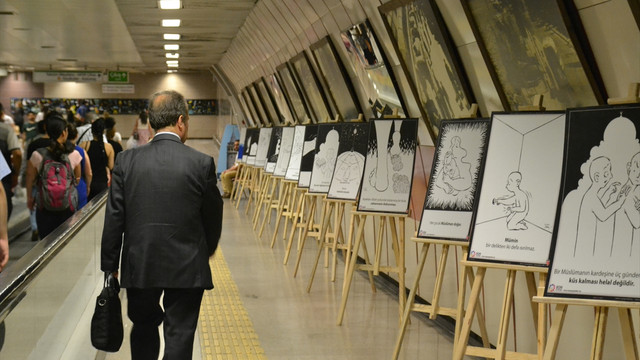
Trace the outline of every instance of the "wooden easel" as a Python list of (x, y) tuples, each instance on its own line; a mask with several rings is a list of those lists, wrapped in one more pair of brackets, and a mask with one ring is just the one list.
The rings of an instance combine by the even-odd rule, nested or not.
[(627, 97), (619, 98), (609, 98), (607, 102), (610, 105), (618, 105), (625, 104), (640, 103), (640, 83), (631, 83), (628, 89), (628, 93)]
[[(271, 218), (272, 210), (278, 211), (280, 206), (284, 186), (283, 183), (283, 178), (274, 176), (272, 176), (271, 181), (271, 190), (267, 197), (268, 201), (263, 204), (265, 208), (265, 212), (260, 228), (259, 233), (259, 237), (262, 237), (267, 217), (269, 220), (269, 225), (271, 222)], [(276, 198), (276, 193), (279, 195)]]
[(303, 192), (299, 197), (296, 205), (296, 209), (292, 216), (293, 221), (289, 238), (288, 240), (283, 264), (287, 265), (296, 231), (300, 230), (298, 237), (298, 251), (301, 252), (305, 240), (307, 236), (319, 237), (319, 226), (315, 221), (315, 210), (317, 206), (317, 202), (325, 196), (325, 194), (315, 193), (309, 193), (306, 187)]
[[(456, 322), (456, 334), (459, 334), (454, 345), (454, 360), (462, 360), (465, 355), (497, 359), (537, 359), (541, 357), (546, 336), (547, 322), (545, 307), (540, 305), (531, 304), (538, 342), (536, 354), (506, 351), (506, 346), (511, 310), (514, 300), (514, 286), (517, 272), (523, 272), (526, 279), (530, 299), (544, 289), (548, 268), (540, 267), (481, 262), (477, 261), (471, 262), (465, 259), (459, 262), (467, 271), (466, 267), (477, 267), (476, 275), (471, 284), (471, 290), (466, 309), (463, 311), (466, 285), (462, 283), (459, 290), (457, 314), (464, 314), (464, 318)], [(472, 323), (479, 302), (480, 292), (483, 287), (486, 270), (491, 269), (507, 270), (506, 282), (501, 311), (501, 315), (497, 341), (495, 349), (481, 347), (469, 346), (468, 341)], [(539, 273), (538, 284), (536, 286), (535, 273)]]
[(258, 167), (254, 165), (251, 169), (250, 179), (249, 186), (249, 195), (245, 210), (245, 214), (248, 214), (252, 202), (257, 201), (257, 197), (259, 196), (263, 169), (262, 167)]
[[(325, 213), (322, 217), (318, 250), (307, 288), (307, 292), (310, 292), (313, 282), (321, 254), (323, 250), (331, 251), (333, 256), (332, 261), (332, 272), (331, 281), (334, 282), (336, 277), (337, 257), (337, 251), (341, 250), (345, 251), (345, 259), (346, 259), (347, 242), (342, 230), (342, 226), (346, 205), (355, 205), (355, 201), (349, 200), (327, 199), (324, 200), (325, 204)], [(328, 266), (328, 259), (325, 257), (325, 267)], [(331, 220), (333, 215), (333, 226), (331, 226)], [(345, 261), (345, 265), (349, 262)]]
[(261, 173), (261, 178), (260, 182), (259, 193), (257, 194), (257, 198), (256, 205), (252, 219), (253, 228), (254, 232), (258, 224), (259, 218), (263, 203), (267, 200), (266, 197), (271, 193), (267, 190), (272, 181), (272, 173), (267, 173), (264, 169)]
[[(411, 311), (421, 312), (429, 314), (429, 319), (434, 320), (439, 315), (451, 316), (458, 324), (461, 317), (457, 308), (440, 307), (440, 296), (450, 247), (453, 246), (460, 250), (460, 254), (466, 253), (468, 248), (468, 242), (452, 240), (428, 238), (423, 238), (413, 237), (411, 240), (422, 245), (420, 256), (420, 260), (416, 270), (416, 276), (405, 307), (392, 359), (398, 359)], [(415, 304), (415, 297), (419, 288), (420, 281), (429, 250), (432, 245), (435, 250), (436, 245), (441, 245), (442, 249), (438, 264), (433, 292), (430, 305), (420, 304)], [(478, 324), (481, 330), (481, 335), (485, 348), (490, 346), (489, 340), (481, 304), (478, 302), (475, 309), (477, 317)], [(466, 267), (462, 273), (460, 279), (460, 286), (466, 286), (466, 278), (471, 285), (474, 281), (474, 275), (471, 267)], [(454, 339), (457, 339), (459, 327), (457, 325)]]
[(279, 202), (278, 207), (275, 227), (271, 242), (270, 247), (273, 248), (278, 233), (280, 222), (284, 218), (283, 240), (286, 240), (287, 227), (288, 221), (291, 217), (296, 201), (296, 193), (297, 181), (293, 180), (286, 180), (282, 180), (282, 194), (279, 198)]
[(606, 325), (608, 317), (609, 309), (617, 309), (621, 326), (624, 351), (627, 360), (639, 360), (638, 338), (635, 332), (631, 311), (633, 309), (640, 309), (640, 302), (632, 302), (562, 298), (537, 296), (532, 299), (543, 307), (546, 304), (555, 304), (553, 321), (544, 351), (544, 360), (551, 360), (555, 359), (557, 349), (561, 332), (564, 322), (567, 309), (569, 305), (590, 306), (594, 308), (595, 315), (594, 326), (591, 348), (590, 360), (599, 360), (603, 358), (603, 348), (606, 331)]
[[(380, 271), (384, 271), (398, 274), (399, 298), (399, 313), (401, 317), (406, 302), (405, 281), (405, 220), (408, 214), (380, 213), (353, 211), (352, 216), (354, 221), (358, 222), (353, 251), (350, 257), (343, 287), (341, 303), (337, 320), (337, 325), (341, 325), (346, 307), (351, 284), (355, 270), (361, 270), (372, 271), (375, 276), (379, 275)], [(375, 238), (374, 260), (373, 263), (369, 260), (364, 239), (364, 228), (368, 218), (379, 221), (378, 230), (378, 234)], [(392, 247), (394, 254), (395, 262), (395, 266), (382, 266), (380, 263), (385, 232), (387, 225), (389, 226), (392, 238)], [(359, 249), (362, 244), (365, 257), (365, 264), (358, 264), (357, 262)]]
[[(300, 239), (293, 276), (296, 277), (301, 259), (303, 250), (308, 236), (316, 237), (319, 242), (321, 239), (321, 231), (322, 225), (325, 221), (326, 210), (326, 194), (312, 193), (307, 192), (304, 196), (308, 197), (309, 205), (309, 210), (306, 217), (303, 228), (302, 235)], [(322, 202), (321, 219), (316, 227), (315, 218), (317, 205), (319, 201)]]
[(232, 199), (236, 202), (235, 207), (238, 208), (241, 199), (244, 194), (246, 197), (245, 190), (248, 185), (248, 181), (250, 170), (249, 165), (245, 164), (246, 163), (241, 163), (238, 169), (237, 175), (233, 185), (232, 195)]

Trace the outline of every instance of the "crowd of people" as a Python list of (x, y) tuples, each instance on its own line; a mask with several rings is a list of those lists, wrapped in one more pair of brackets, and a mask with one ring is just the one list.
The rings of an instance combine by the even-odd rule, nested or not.
[[(0, 207), (0, 272), (8, 260), (8, 237), (7, 224), (12, 212), (14, 194), (25, 197), (30, 212), (31, 240), (36, 241), (45, 237), (90, 200), (108, 188), (116, 156), (125, 149), (146, 144), (154, 135), (147, 118), (146, 110), (141, 113), (127, 142), (123, 143), (122, 135), (116, 130), (116, 120), (106, 112), (100, 114), (83, 102), (78, 108), (70, 109), (64, 114), (45, 105), (36, 113), (34, 108), (25, 109), (21, 102), (17, 102), (12, 115), (6, 112), (4, 107), (0, 102), (0, 150), (3, 155), (0, 159), (0, 176), (2, 180)], [(48, 192), (55, 191), (55, 186), (48, 184), (46, 171), (51, 168), (51, 164), (62, 164), (62, 172), (68, 172), (69, 181), (74, 188), (72, 199), (63, 202), (62, 209), (50, 206), (49, 202), (54, 201)]]

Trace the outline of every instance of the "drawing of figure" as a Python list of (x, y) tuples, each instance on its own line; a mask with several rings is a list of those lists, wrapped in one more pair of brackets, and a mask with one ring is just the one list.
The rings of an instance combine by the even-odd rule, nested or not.
[(434, 184), (443, 189), (447, 194), (456, 195), (460, 192), (467, 190), (471, 187), (472, 183), (471, 164), (463, 160), (467, 156), (467, 151), (460, 146), (461, 140), (459, 136), (454, 136), (451, 141), (451, 146), (444, 156), (442, 169), (439, 175), (439, 180)]
[(596, 237), (598, 222), (604, 222), (622, 207), (630, 187), (627, 185), (616, 195), (617, 190), (620, 186), (619, 182), (609, 183), (613, 176), (611, 172), (611, 163), (609, 158), (601, 156), (594, 159), (589, 166), (589, 175), (592, 183), (585, 193), (580, 204), (578, 218), (576, 239), (574, 245), (574, 258), (579, 241), (581, 247), (589, 246), (592, 250), (588, 252), (594, 256), (596, 245)]
[[(255, 156), (257, 152), (257, 143), (256, 139), (250, 139), (250, 150), (249, 155), (251, 156)], [(254, 141), (256, 142), (251, 142)]]
[(640, 232), (636, 230), (640, 228), (640, 152), (635, 154), (627, 164), (628, 181), (622, 188), (629, 188), (628, 194), (620, 210), (616, 212), (615, 219), (615, 228), (613, 240), (611, 246), (610, 257), (615, 253), (617, 257), (627, 256), (631, 256), (635, 244), (637, 248), (640, 236)]
[(506, 189), (511, 193), (501, 197), (494, 198), (492, 202), (495, 205), (501, 205), (506, 206), (506, 209), (509, 214), (507, 217), (507, 228), (510, 230), (527, 230), (528, 228), (525, 222), (525, 219), (529, 211), (529, 198), (526, 192), (519, 188), (522, 180), (521, 172), (515, 171), (509, 174), (507, 181)]
[(393, 122), (391, 121), (376, 121), (375, 123), (377, 146), (377, 159), (376, 166), (369, 175), (369, 183), (379, 192), (383, 192), (387, 189), (389, 184), (388, 163), (388, 152), (387, 147), (390, 130)]

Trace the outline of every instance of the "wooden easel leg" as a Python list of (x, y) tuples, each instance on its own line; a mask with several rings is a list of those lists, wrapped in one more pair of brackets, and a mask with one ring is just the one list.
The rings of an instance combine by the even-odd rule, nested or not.
[[(268, 197), (268, 202), (265, 207), (265, 213), (261, 224), (259, 233), (259, 237), (262, 237), (263, 232), (265, 227), (265, 223), (268, 216), (269, 220), (269, 223), (271, 223), (271, 219), (272, 207), (277, 189), (278, 189), (279, 180), (277, 178), (273, 178), (272, 183), (270, 194)], [(278, 209), (281, 198), (281, 193), (278, 199)]]
[(302, 253), (306, 240), (309, 230), (309, 228), (313, 226), (313, 222), (312, 220), (315, 215), (315, 211), (317, 204), (315, 197), (311, 197), (313, 198), (307, 219), (305, 223), (304, 229), (300, 246), (298, 250), (293, 276), (296, 277), (301, 259)]
[(604, 342), (605, 338), (606, 330), (606, 325), (608, 317), (608, 307), (601, 307), (599, 306), (595, 308), (596, 310), (593, 339), (592, 343), (591, 358), (593, 360), (602, 360)]
[(289, 187), (289, 183), (283, 183), (282, 188), (281, 194), (279, 198), (279, 204), (277, 212), (277, 217), (274, 232), (271, 239), (270, 248), (273, 248), (276, 240), (281, 220), (282, 219), (285, 207), (285, 203), (288, 197)]
[[(363, 234), (363, 240), (361, 244), (363, 251), (363, 256), (365, 260), (365, 263), (369, 265), (373, 264), (370, 259), (368, 255), (368, 252), (365, 239), (364, 238), (364, 231)], [(373, 293), (377, 291), (374, 280), (373, 275), (374, 277), (374, 271), (370, 270), (368, 270), (368, 274), (371, 288)], [(363, 216), (361, 221), (363, 221), (364, 222), (367, 216)], [(356, 257), (357, 259), (357, 253), (354, 253)], [(374, 221), (371, 222), (374, 223)], [(375, 233), (374, 236), (375, 238)]]
[(548, 336), (543, 358), (545, 360), (554, 360), (559, 342), (561, 332), (565, 318), (567, 309), (567, 304), (557, 304), (554, 311), (553, 320)]
[(445, 243), (442, 247), (442, 251), (440, 256), (434, 289), (434, 293), (432, 299), (432, 310), (429, 315), (429, 319), (433, 320), (437, 317), (439, 310), (439, 302), (447, 260), (448, 256), (449, 246), (451, 246)]
[(503, 304), (501, 313), (501, 317), (497, 343), (496, 346), (496, 351), (497, 355), (494, 359), (500, 360), (504, 359), (506, 354), (506, 345), (508, 333), (509, 323), (513, 301), (513, 291), (515, 283), (516, 274), (516, 270), (507, 270), (507, 282), (505, 286), (505, 290), (503, 300)]
[(319, 261), (319, 259), (325, 246), (325, 239), (328, 226), (328, 219), (336, 204), (332, 202), (328, 202), (325, 210), (328, 214), (325, 219), (322, 223), (320, 232), (320, 236), (318, 244), (318, 249), (315, 260), (314, 264), (308, 284), (307, 289), (308, 294), (311, 289), (317, 268)]
[(392, 239), (392, 246), (395, 258), (395, 268), (398, 274), (398, 284), (399, 290), (398, 294), (399, 300), (399, 318), (401, 320), (406, 301), (405, 273), (404, 262), (404, 218), (388, 217)]
[(381, 260), (382, 247), (386, 228), (387, 217), (381, 216), (379, 224), (379, 232), (377, 237), (375, 237), (376, 241), (374, 247), (375, 245), (374, 252), (374, 267), (373, 274), (378, 277), (379, 273), (379, 269)]
[(638, 349), (638, 344), (632, 319), (631, 309), (627, 308), (618, 308), (618, 312), (622, 335), (625, 353), (627, 360), (640, 360)]
[(364, 217), (360, 222), (360, 223), (356, 232), (355, 242), (352, 255), (351, 260), (347, 268), (347, 272), (345, 276), (345, 281), (343, 289), (341, 303), (337, 320), (337, 325), (341, 325), (343, 320), (344, 314), (352, 280), (355, 270), (357, 263), (357, 256), (359, 249), (360, 245), (363, 241), (364, 235), (364, 226), (366, 222)]
[[(537, 324), (537, 352), (539, 360), (543, 356), (544, 352), (544, 347), (547, 340), (548, 314), (546, 305), (538, 302), (537, 307), (537, 319), (535, 323)], [(538, 282), (538, 287), (536, 295), (543, 296), (546, 283), (546, 274), (540, 272)]]
[(420, 261), (416, 271), (416, 276), (404, 309), (404, 312), (402, 316), (398, 336), (396, 342), (392, 359), (397, 360), (401, 349), (402, 344), (406, 331), (406, 327), (409, 320), (412, 309), (415, 302), (415, 298), (426, 260), (430, 245), (430, 243), (423, 243), (420, 255)]
[(293, 220), (292, 218), (292, 223), (291, 232), (287, 244), (284, 261), (285, 266), (287, 264), (291, 249), (297, 228), (299, 217), (300, 219), (300, 212), (302, 207), (304, 203), (304, 197), (305, 199), (304, 193), (300, 193), (294, 212), (292, 214)]
[[(453, 360), (463, 360), (464, 355), (467, 347), (468, 341), (476, 307), (486, 272), (486, 268), (478, 268), (477, 273), (473, 282), (467, 306), (461, 326), (457, 342), (454, 346), (454, 353)], [(459, 298), (459, 302), (464, 303), (464, 298)]]
[(332, 269), (331, 281), (335, 282), (336, 277), (337, 259), (337, 255), (338, 246), (341, 240), (343, 245), (345, 241), (344, 236), (342, 229), (342, 221), (343, 223), (345, 204), (343, 203), (337, 203), (337, 214), (334, 225), (337, 230), (334, 240), (332, 250), (333, 254)]

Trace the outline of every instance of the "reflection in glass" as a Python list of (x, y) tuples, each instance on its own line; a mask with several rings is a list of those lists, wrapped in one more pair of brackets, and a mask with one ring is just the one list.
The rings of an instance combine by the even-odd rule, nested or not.
[(296, 74), (301, 88), (312, 110), (312, 115), (315, 116), (315, 122), (325, 122), (333, 117), (328, 110), (316, 77), (312, 70), (305, 52), (303, 52), (292, 59), (291, 63)]
[(262, 103), (262, 99), (259, 97), (256, 89), (254, 84), (246, 86), (249, 90), (249, 94), (254, 101), (254, 105), (265, 126), (268, 126), (273, 123), (270, 117), (266, 112), (264, 108), (264, 104)]
[(279, 125), (280, 123), (280, 116), (277, 110), (273, 101), (273, 98), (269, 92), (263, 80), (259, 78), (254, 84), (257, 88), (261, 97), (263, 103), (271, 119), (274, 124)]
[(297, 121), (297, 123), (302, 124), (306, 122), (310, 117), (305, 106), (302, 101), (299, 91), (296, 84), (295, 84), (290, 71), (286, 64), (283, 64), (277, 69), (281, 79), (282, 79), (282, 84), (290, 101), (294, 110)]
[(339, 114), (344, 121), (349, 121), (357, 118), (361, 110), (353, 88), (337, 55), (329, 37), (326, 37), (315, 45), (312, 50), (320, 71), (324, 78), (328, 86), (327, 94), (336, 106)]
[(294, 118), (290, 110), (288, 102), (277, 78), (275, 74), (271, 74), (265, 78), (265, 80), (270, 88), (280, 113), (283, 117), (284, 124), (294, 124)]
[(359, 84), (373, 113), (374, 118), (392, 114), (395, 109), (400, 117), (405, 117), (405, 113), (403, 104), (396, 87), (389, 68), (385, 62), (384, 57), (380, 49), (370, 26), (366, 22), (354, 26), (341, 34), (342, 41), (347, 51), (349, 62), (354, 72), (356, 80)]

